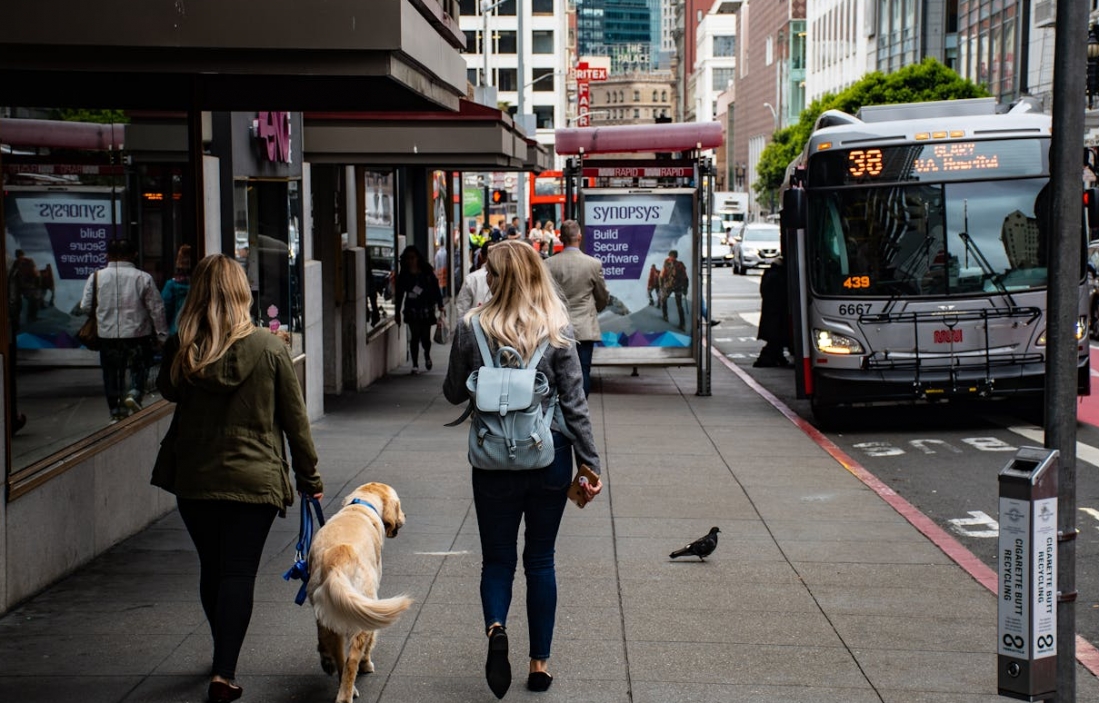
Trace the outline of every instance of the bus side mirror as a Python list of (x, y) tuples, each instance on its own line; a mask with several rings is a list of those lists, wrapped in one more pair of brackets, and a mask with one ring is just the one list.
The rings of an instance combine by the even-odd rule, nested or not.
[(781, 225), (784, 230), (790, 230), (803, 229), (807, 220), (805, 191), (800, 188), (788, 188), (783, 194), (781, 217)]

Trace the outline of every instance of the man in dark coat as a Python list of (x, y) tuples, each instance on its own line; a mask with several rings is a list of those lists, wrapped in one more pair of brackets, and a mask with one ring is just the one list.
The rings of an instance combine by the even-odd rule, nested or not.
[(760, 292), (762, 300), (760, 321), (757, 338), (766, 342), (753, 366), (758, 367), (785, 367), (791, 365), (782, 350), (791, 346), (790, 332), (790, 322), (786, 270), (783, 259), (779, 257), (763, 274), (760, 284)]

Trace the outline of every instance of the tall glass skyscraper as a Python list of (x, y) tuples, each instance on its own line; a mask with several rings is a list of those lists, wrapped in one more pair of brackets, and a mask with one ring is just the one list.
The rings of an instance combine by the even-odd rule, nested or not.
[(577, 30), (577, 47), (579, 56), (608, 56), (611, 60), (611, 72), (616, 73), (651, 70), (657, 62), (660, 37), (653, 32), (653, 15), (659, 17), (660, 7), (658, 0), (576, 0)]

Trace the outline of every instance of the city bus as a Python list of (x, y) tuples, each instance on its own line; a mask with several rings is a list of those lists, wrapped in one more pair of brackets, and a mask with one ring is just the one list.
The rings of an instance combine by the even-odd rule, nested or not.
[[(1050, 240), (1049, 154), (1051, 119), (1024, 102), (1000, 114), (992, 98), (862, 108), (855, 116), (832, 110), (821, 114), (801, 156), (788, 167), (783, 197), (782, 225), (798, 397), (810, 399), (814, 415), (824, 423), (839, 421), (845, 407), (868, 404), (1014, 397), (1033, 410), (1041, 409), (1045, 380), (1047, 259)], [(1075, 334), (1078, 348), (1078, 393), (1089, 393), (1088, 302), (1085, 271), (1086, 227), (1080, 226), (1079, 311)]]
[[(540, 173), (530, 179), (529, 194), (529, 218), (531, 222), (543, 222), (552, 221), (554, 230), (559, 233), (561, 223), (565, 216), (565, 204), (566, 200), (564, 175), (562, 171), (548, 170)], [(574, 192), (573, 198), (575, 204), (580, 188), (592, 186), (594, 178), (583, 178), (584, 183), (578, 186)]]

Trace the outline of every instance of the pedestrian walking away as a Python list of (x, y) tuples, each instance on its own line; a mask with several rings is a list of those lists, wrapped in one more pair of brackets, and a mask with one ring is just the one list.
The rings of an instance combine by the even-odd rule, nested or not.
[(101, 344), (99, 352), (106, 398), (113, 423), (141, 409), (155, 349), (162, 345), (168, 336), (163, 300), (150, 274), (136, 267), (134, 263), (135, 249), (128, 239), (113, 239), (108, 244), (108, 265), (89, 277), (85, 285), (80, 307), (85, 313), (96, 315), (98, 336)]
[(182, 245), (178, 250), (175, 261), (175, 272), (172, 278), (167, 281), (161, 291), (161, 295), (164, 302), (166, 318), (168, 322), (169, 334), (175, 334), (178, 330), (178, 317), (190, 287), (190, 278), (192, 267), (192, 249), (190, 245)]
[(581, 252), (582, 236), (579, 224), (574, 220), (562, 222), (561, 239), (565, 248), (560, 254), (545, 261), (547, 269), (567, 302), (569, 317), (575, 331), (577, 342), (577, 350), (583, 373), (583, 386), (586, 397), (590, 392), (591, 384), (590, 371), (595, 343), (601, 340), (601, 332), (597, 314), (607, 307), (609, 295), (605, 282), (601, 260)]
[(254, 325), (250, 316), (252, 297), (245, 271), (234, 259), (217, 253), (198, 262), (180, 318), (178, 334), (168, 340), (157, 384), (164, 398), (177, 404), (154, 467), (151, 483), (175, 495), (179, 512), (200, 558), (199, 596), (214, 641), (208, 699), (217, 703), (239, 699), (243, 689), (234, 683), (239, 655), (251, 619), (255, 580), (266, 539), (277, 514), (283, 516), (294, 500), (287, 474), (285, 448), (288, 444), (298, 492), (321, 500), (323, 489), (305, 405), (287, 346), (276, 335)]
[(782, 257), (778, 257), (764, 273), (760, 280), (761, 312), (757, 338), (766, 342), (753, 366), (758, 367), (789, 367), (790, 363), (783, 350), (791, 348), (791, 325), (788, 298), (786, 269)]
[(443, 312), (443, 301), (437, 278), (433, 268), (415, 245), (409, 245), (402, 253), (400, 259), (400, 270), (396, 278), (395, 298), (396, 321), (399, 326), (403, 321), (408, 324), (410, 354), (412, 363), (412, 375), (419, 372), (419, 350), (423, 348), (426, 370), (432, 370), (432, 361), (430, 355), (432, 341), (431, 328), (436, 324), (436, 311)]
[[(501, 699), (512, 683), (506, 627), (517, 560), (518, 531), (521, 521), (526, 524), (523, 560), (526, 582), (526, 605), (530, 643), (527, 688), (533, 691), (546, 691), (552, 682), (547, 665), (551, 652), (557, 600), (557, 588), (554, 559), (556, 539), (572, 478), (573, 454), (598, 475), (601, 471), (583, 386), (582, 372), (567, 311), (536, 251), (524, 242), (503, 242), (492, 247), (486, 263), (492, 299), (460, 320), (452, 343), (449, 368), (443, 387), (445, 397), (454, 405), (468, 402), (467, 378), (484, 363), (470, 320), (475, 313), (493, 355), (502, 346), (512, 347), (523, 358), (510, 360), (517, 366), (529, 362), (544, 341), (549, 343), (536, 367), (546, 378), (552, 392), (546, 396), (545, 409), (556, 395), (565, 427), (553, 425), (554, 459), (548, 467), (522, 470), (490, 470), (472, 466), (473, 492), (482, 552), (480, 592), (488, 645), (485, 676), (493, 693)], [(602, 491), (602, 480), (582, 486), (587, 501)]]

